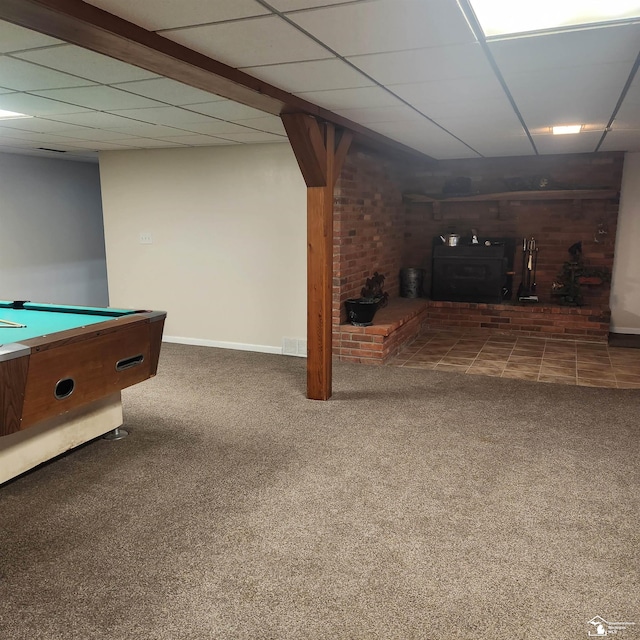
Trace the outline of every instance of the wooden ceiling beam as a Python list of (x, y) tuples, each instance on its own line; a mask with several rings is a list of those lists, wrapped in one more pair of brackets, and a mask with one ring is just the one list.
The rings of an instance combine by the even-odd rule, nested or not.
[(0, 0), (0, 19), (145, 69), (157, 74), (274, 115), (286, 113), (308, 113), (322, 121), (331, 122), (342, 129), (349, 129), (364, 146), (394, 152), (421, 160), (433, 160), (428, 156), (351, 121), (238, 70), (80, 0)]
[(333, 172), (333, 187), (338, 179), (352, 142), (353, 140), (353, 134), (349, 131), (344, 131), (336, 148), (335, 153)]
[(327, 186), (327, 151), (322, 133), (316, 119), (304, 113), (282, 114), (281, 118), (307, 187), (316, 187)]

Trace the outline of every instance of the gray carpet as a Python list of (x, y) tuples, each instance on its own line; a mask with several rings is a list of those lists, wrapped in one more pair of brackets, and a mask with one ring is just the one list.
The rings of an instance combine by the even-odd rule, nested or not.
[(636, 621), (636, 626), (617, 637), (640, 638), (639, 575), (640, 396), (639, 391), (574, 387), (442, 372), (334, 364), (334, 398), (324, 403), (305, 399), (305, 359), (165, 344), (157, 377), (124, 392), (125, 421), (131, 436), (115, 443), (99, 439), (0, 487), (0, 640), (281, 639), (455, 639), (584, 638), (591, 629), (586, 622), (598, 614), (609, 621)]

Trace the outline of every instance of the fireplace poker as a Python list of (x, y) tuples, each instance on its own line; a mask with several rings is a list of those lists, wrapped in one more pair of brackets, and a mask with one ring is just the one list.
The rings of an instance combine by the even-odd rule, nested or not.
[(521, 280), (520, 284), (518, 288), (518, 292), (517, 294), (519, 299), (523, 295), (524, 291), (524, 282), (526, 269), (526, 265), (527, 243), (526, 238), (523, 238), (522, 258), (521, 273)]
[(536, 279), (537, 270), (538, 254), (538, 248), (536, 245), (534, 250), (533, 267), (533, 280), (531, 288), (531, 292), (535, 294), (537, 286)]
[(538, 297), (535, 295), (537, 263), (538, 250), (535, 239), (532, 236), (529, 242), (525, 237), (523, 240), (523, 252), (522, 275), (522, 279), (518, 294), (518, 300), (528, 302), (538, 302)]

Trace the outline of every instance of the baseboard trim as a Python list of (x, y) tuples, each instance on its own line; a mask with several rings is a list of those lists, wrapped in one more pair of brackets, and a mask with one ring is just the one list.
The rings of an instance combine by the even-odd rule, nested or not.
[(634, 327), (613, 327), (613, 325), (610, 329), (610, 333), (623, 334), (640, 335), (640, 328)]
[(198, 346), (212, 347), (226, 349), (257, 352), (282, 355), (282, 347), (276, 347), (264, 345), (258, 345), (210, 340), (175, 336), (165, 336), (162, 337), (164, 342)]

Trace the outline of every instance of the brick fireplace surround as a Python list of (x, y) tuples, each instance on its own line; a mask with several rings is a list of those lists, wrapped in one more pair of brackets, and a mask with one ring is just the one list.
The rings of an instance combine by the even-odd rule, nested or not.
[[(448, 161), (418, 166), (385, 158), (360, 149), (349, 154), (336, 188), (334, 210), (333, 350), (339, 360), (381, 365), (415, 339), (424, 328), (462, 328), (514, 335), (606, 342), (609, 331), (609, 283), (583, 288), (584, 304), (580, 307), (560, 306), (551, 288), (569, 257), (568, 247), (581, 240), (585, 264), (612, 270), (614, 245), (623, 159), (622, 153), (607, 153)], [(502, 304), (489, 304), (437, 301), (429, 299), (433, 238), (445, 233), (457, 233), (468, 237), (474, 227), (480, 238), (513, 237), (521, 247), (522, 238), (534, 236), (540, 249), (537, 274), (538, 303), (518, 303), (516, 296)], [(389, 305), (377, 312), (371, 327), (355, 327), (347, 322), (344, 301), (358, 296), (366, 278), (376, 271), (386, 275), (385, 289), (390, 293)], [(400, 270), (408, 267), (425, 269), (425, 297), (399, 298)], [(463, 176), (471, 179), (471, 198), (446, 198), (442, 193), (445, 182)], [(536, 185), (542, 176), (549, 182), (547, 190), (522, 190), (522, 186)], [(520, 281), (521, 252), (516, 251), (514, 290)]]

